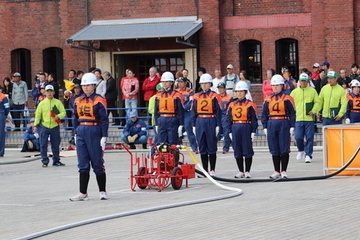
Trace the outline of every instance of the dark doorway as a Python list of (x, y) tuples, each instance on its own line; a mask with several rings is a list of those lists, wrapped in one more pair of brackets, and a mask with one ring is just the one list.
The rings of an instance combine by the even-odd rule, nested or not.
[(17, 72), (21, 73), (21, 80), (25, 81), (27, 84), (28, 89), (32, 89), (32, 85), (31, 66), (31, 51), (27, 49), (21, 48), (20, 49), (16, 49), (12, 51), (11, 52), (11, 69), (12, 73)]
[(249, 80), (253, 83), (261, 83), (262, 81), (261, 66), (261, 42), (256, 40), (246, 40), (240, 42), (240, 58), (241, 70), (245, 70), (247, 72)]
[(55, 47), (51, 47), (43, 50), (43, 71), (44, 71), (50, 74), (50, 73), (54, 73), (56, 75), (56, 79), (61, 87), (63, 82), (62, 80), (64, 76), (63, 75), (64, 70), (63, 67), (63, 50), (60, 48)]
[(277, 66), (276, 67), (277, 72), (281, 72), (281, 68), (285, 66), (287, 66), (294, 79), (298, 79), (299, 72), (298, 49), (298, 42), (296, 39), (286, 38), (285, 39), (281, 39), (276, 41), (276, 62)]

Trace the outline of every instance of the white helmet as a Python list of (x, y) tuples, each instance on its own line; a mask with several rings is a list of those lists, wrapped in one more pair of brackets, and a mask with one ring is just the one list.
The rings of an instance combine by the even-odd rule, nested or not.
[(161, 77), (161, 81), (163, 82), (164, 81), (172, 81), (173, 83), (174, 79), (174, 75), (170, 72), (164, 72)]
[(359, 81), (355, 79), (353, 79), (350, 84), (350, 87), (360, 87), (360, 81)]
[(82, 78), (81, 81), (81, 85), (88, 85), (95, 84), (95, 85), (97, 84), (97, 80), (95, 75), (92, 73), (85, 73)]
[(235, 87), (235, 91), (239, 91), (244, 90), (248, 91), (249, 90), (248, 87), (247, 83), (243, 81), (239, 81), (236, 85)]
[(212, 76), (210, 74), (206, 73), (202, 74), (200, 78), (199, 83), (212, 83)]
[(284, 79), (281, 75), (277, 74), (276, 73), (273, 77), (272, 75), (271, 81), (271, 85), (275, 85), (284, 84)]

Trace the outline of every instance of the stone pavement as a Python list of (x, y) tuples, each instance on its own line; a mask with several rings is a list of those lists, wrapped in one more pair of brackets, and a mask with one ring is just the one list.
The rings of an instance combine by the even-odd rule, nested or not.
[[(221, 183), (227, 186), (242, 188), (243, 194), (239, 196), (217, 201), (145, 213), (103, 221), (66, 230), (41, 237), (39, 239), (355, 239), (360, 239), (359, 176), (336, 176), (326, 180), (283, 182)], [(81, 202), (72, 202), (67, 199), (78, 193), (77, 157), (65, 157), (61, 159), (67, 166), (42, 168), (40, 160), (14, 164), (3, 164), (23, 158), (24, 154), (18, 149), (7, 149), (4, 158), (0, 159), (0, 178), (1, 188), (0, 211), (0, 239), (15, 239), (49, 229), (93, 218), (119, 213), (176, 203), (226, 195), (232, 192), (220, 188), (204, 178), (189, 179), (189, 188), (182, 187), (179, 191), (169, 187), (160, 192), (150, 189), (131, 191), (129, 185), (129, 155), (123, 151), (111, 150), (105, 154), (107, 173), (107, 189), (110, 200), (104, 201), (99, 200), (95, 177), (92, 172), (89, 185), (89, 201)], [(323, 174), (322, 149), (318, 147), (314, 154), (314, 162), (306, 164), (295, 159), (296, 151), (291, 154), (288, 172), (289, 177), (318, 176)], [(256, 148), (252, 170), (252, 179), (267, 179), (273, 171), (270, 153), (264, 148)], [(218, 152), (217, 176), (232, 179), (237, 172), (232, 152), (225, 154)], [(192, 161), (184, 151), (187, 163)], [(142, 150), (136, 150), (138, 157)]]

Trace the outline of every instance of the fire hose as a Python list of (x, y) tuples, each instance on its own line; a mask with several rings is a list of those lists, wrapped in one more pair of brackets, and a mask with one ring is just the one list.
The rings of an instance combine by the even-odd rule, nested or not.
[[(259, 182), (279, 182), (298, 181), (317, 180), (321, 180), (329, 178), (334, 176), (342, 172), (343, 171), (351, 164), (358, 154), (360, 150), (360, 145), (359, 145), (349, 160), (345, 165), (335, 172), (330, 174), (319, 176), (304, 177), (292, 178), (280, 178), (273, 180), (275, 179), (230, 179), (217, 177), (213, 176), (212, 178), (219, 181), (228, 182), (242, 183)], [(196, 170), (197, 173), (203, 176), (207, 176), (201, 171)]]
[(186, 147), (181, 147), (186, 149), (191, 158), (200, 170), (196, 170), (197, 173), (205, 176), (212, 182), (216, 185), (224, 189), (234, 191), (236, 192), (234, 193), (221, 196), (189, 201), (171, 204), (136, 210), (104, 216), (90, 219), (61, 226), (43, 231), (19, 238), (19, 240), (29, 239), (33, 239), (47, 235), (57, 232), (98, 222), (107, 220), (139, 214), (173, 208), (180, 207), (225, 199), (241, 195), (243, 193), (241, 189), (225, 186), (214, 180), (229, 182), (239, 182), (243, 183), (254, 182), (273, 182), (294, 181), (317, 180), (326, 179), (335, 176), (343, 171), (351, 164), (358, 154), (360, 150), (360, 144), (350, 159), (342, 168), (335, 172), (327, 175), (321, 176), (306, 177), (296, 178), (284, 178), (275, 180), (271, 179), (246, 179), (242, 180), (219, 178), (220, 177), (211, 176), (205, 171), (192, 152)]
[(194, 154), (186, 147), (181, 148), (186, 149), (191, 158), (199, 169), (200, 169), (207, 178), (217, 186), (226, 190), (233, 191), (235, 192), (230, 194), (220, 196), (182, 202), (142, 209), (125, 212), (108, 215), (77, 222), (57, 227), (39, 232), (29, 235), (23, 237), (17, 238), (18, 240), (33, 239), (65, 230), (90, 224), (112, 219), (150, 212), (168, 209), (173, 208), (186, 206), (203, 203), (214, 201), (222, 200), (238, 196), (243, 193), (242, 189), (225, 186), (221, 184), (216, 181), (204, 170), (202, 166), (196, 158)]

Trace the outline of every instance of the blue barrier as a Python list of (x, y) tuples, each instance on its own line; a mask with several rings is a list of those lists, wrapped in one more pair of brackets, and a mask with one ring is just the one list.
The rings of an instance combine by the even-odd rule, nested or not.
[[(65, 131), (66, 135), (60, 137), (65, 138), (69, 138), (73, 137), (72, 132), (73, 127), (61, 126), (61, 129), (65, 129)], [(30, 119), (35, 116), (34, 112), (37, 110), (35, 109), (28, 109), (30, 115), (33, 115), (31, 116), (32, 117), (11, 119), (12, 121), (15, 120), (19, 120), (29, 122)], [(138, 117), (143, 120), (147, 123), (150, 121), (151, 123), (151, 117), (148, 112), (149, 111), (146, 111), (146, 115), (140, 116)], [(120, 120), (126, 121), (127, 117), (125, 116), (123, 117), (109, 117), (109, 120)], [(109, 129), (122, 129), (125, 127), (120, 125), (112, 126), (114, 125), (109, 125)], [(112, 110), (125, 111), (130, 108), (108, 108), (108, 110)], [(28, 128), (26, 127), (22, 127), (18, 128), (6, 128), (7, 131), (9, 131), (17, 129), (24, 130), (24, 131)], [(149, 108), (145, 107), (140, 107), (136, 108), (137, 113), (138, 112), (142, 110), (146, 110)], [(6, 138), (22, 138), (22, 136), (9, 136), (6, 132)], [(266, 134), (260, 133), (258, 132), (259, 128), (257, 129), (256, 135), (263, 136)], [(24, 110), (12, 110), (9, 112), (24, 112)], [(64, 122), (71, 120), (73, 119), (65, 117), (64, 119), (63, 117)], [(121, 135), (109, 135), (109, 137), (119, 137), (119, 139)], [(153, 126), (147, 124), (149, 130), (153, 128)], [(261, 119), (261, 114), (257, 114), (258, 119)], [(323, 125), (320, 123), (315, 123), (316, 126)], [(315, 135), (322, 135), (322, 133), (315, 133)], [(262, 105), (257, 105), (258, 108), (262, 108)], [(71, 111), (74, 109), (66, 109), (66, 111)], [(262, 124), (259, 124), (259, 127), (263, 127), (262, 126)], [(150, 135), (148, 136), (154, 137), (154, 135)], [(68, 136), (67, 133), (71, 133)]]

